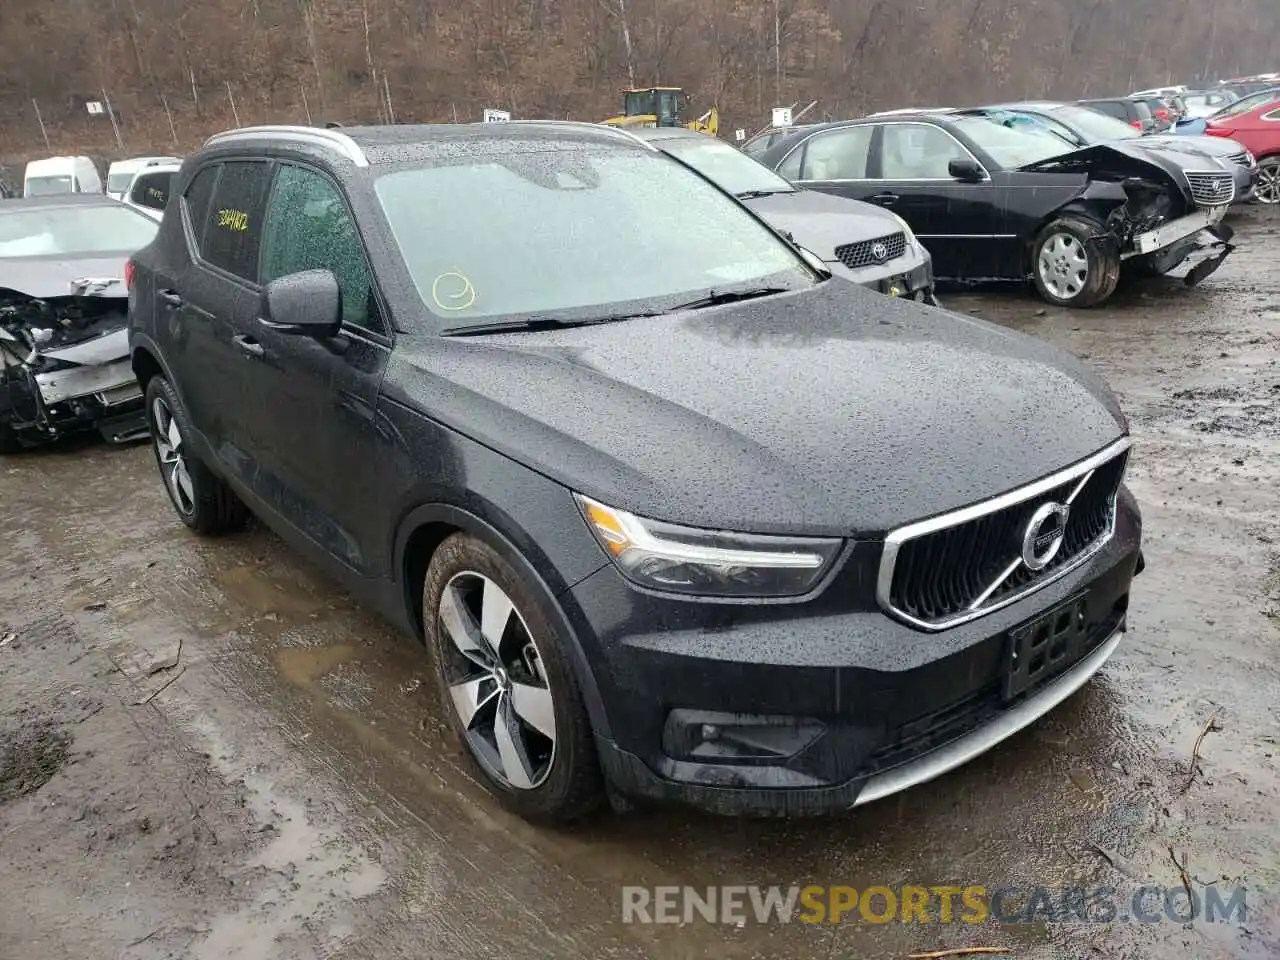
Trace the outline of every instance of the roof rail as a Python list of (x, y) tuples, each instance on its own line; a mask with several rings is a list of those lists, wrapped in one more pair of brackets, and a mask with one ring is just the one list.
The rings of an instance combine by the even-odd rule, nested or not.
[(264, 125), (231, 129), (211, 136), (205, 142), (204, 147), (241, 140), (271, 140), (284, 139), (305, 142), (326, 147), (335, 150), (358, 167), (368, 167), (369, 163), (361, 147), (349, 136), (335, 129), (321, 128), (293, 125)]
[(593, 131), (603, 130), (619, 136), (642, 146), (648, 150), (655, 152), (661, 152), (653, 144), (639, 137), (625, 129), (602, 123), (586, 121), (550, 119), (546, 120), (525, 119), (507, 122), (512, 123), (547, 124), (587, 128)]

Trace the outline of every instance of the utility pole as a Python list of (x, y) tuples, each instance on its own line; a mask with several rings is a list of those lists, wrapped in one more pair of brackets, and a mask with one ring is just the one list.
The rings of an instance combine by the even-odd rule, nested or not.
[(775, 81), (775, 104), (780, 103), (781, 99), (782, 67), (780, 46), (780, 0), (774, 0), (774, 13)]

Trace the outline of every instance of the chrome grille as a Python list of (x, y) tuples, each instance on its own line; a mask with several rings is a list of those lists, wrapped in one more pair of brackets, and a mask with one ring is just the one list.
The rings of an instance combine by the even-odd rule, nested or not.
[(1248, 168), (1253, 166), (1252, 159), (1249, 153), (1246, 151), (1226, 157), (1226, 161)]
[(1186, 172), (1186, 176), (1193, 198), (1197, 205), (1202, 207), (1217, 206), (1230, 203), (1235, 196), (1234, 174), (1223, 172)]
[(902, 256), (905, 251), (906, 240), (904, 232), (898, 232), (890, 235), (843, 245), (835, 248), (835, 255), (847, 268), (856, 269), (882, 263)]
[[(1129, 443), (1126, 439), (1072, 468), (994, 500), (895, 531), (887, 537), (877, 585), (878, 600), (886, 611), (919, 628), (937, 630), (990, 613), (1052, 582), (1084, 562), (1106, 543), (1114, 529), (1117, 495), (1127, 463)], [(1070, 508), (1063, 525), (1062, 545), (1045, 566), (1033, 572), (1022, 558), (1024, 539), (1037, 511), (1049, 504), (1063, 504)]]

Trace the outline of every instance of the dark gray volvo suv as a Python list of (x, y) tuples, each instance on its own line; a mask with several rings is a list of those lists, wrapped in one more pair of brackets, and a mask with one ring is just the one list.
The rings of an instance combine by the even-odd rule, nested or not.
[(128, 272), (132, 361), (145, 395), (159, 470), (179, 518), (201, 534), (232, 530), (252, 512), (427, 646), (456, 732), (496, 796), (529, 819), (568, 820), (601, 800), (676, 799), (724, 812), (788, 815), (847, 809), (942, 774), (1025, 726), (1079, 688), (1117, 648), (1140, 555), (1140, 512), (1122, 482), (1129, 452), (1128, 425), (1106, 385), (1068, 354), (994, 325), (878, 295), (825, 272), (730, 195), (629, 133), (591, 124), (524, 123), (364, 128), (251, 127), (217, 135), (182, 165), (157, 240), (135, 255)]

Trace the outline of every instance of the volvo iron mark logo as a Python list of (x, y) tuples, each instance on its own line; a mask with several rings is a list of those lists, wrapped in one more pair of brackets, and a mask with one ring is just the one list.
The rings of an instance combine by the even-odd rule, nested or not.
[(888, 259), (888, 246), (882, 242), (875, 242), (871, 248), (871, 254), (875, 261), (882, 263)]
[(1065, 529), (1070, 511), (1069, 505), (1054, 502), (1042, 504), (1031, 516), (1023, 535), (1021, 550), (1021, 560), (1030, 571), (1037, 572), (1047, 567), (1062, 547), (1065, 537)]

